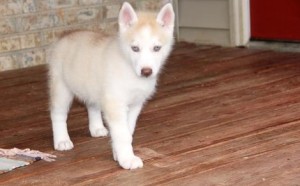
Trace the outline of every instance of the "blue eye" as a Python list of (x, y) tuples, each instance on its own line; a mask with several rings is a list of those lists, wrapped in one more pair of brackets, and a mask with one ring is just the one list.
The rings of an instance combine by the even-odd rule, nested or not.
[(139, 50), (141, 49), (137, 46), (131, 46), (132, 51), (137, 52), (141, 51)]
[(161, 48), (161, 46), (154, 46), (153, 51), (155, 52), (159, 52)]

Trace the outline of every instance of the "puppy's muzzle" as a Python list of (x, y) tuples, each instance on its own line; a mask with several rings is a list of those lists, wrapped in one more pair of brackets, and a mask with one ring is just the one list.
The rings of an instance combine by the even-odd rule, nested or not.
[(153, 71), (152, 70), (151, 68), (147, 67), (143, 68), (142, 67), (141, 74), (143, 77), (147, 77), (151, 76)]

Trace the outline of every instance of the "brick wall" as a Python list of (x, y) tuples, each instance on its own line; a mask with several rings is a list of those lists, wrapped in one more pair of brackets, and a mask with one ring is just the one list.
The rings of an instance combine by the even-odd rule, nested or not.
[(136, 6), (140, 9), (153, 10), (158, 10), (165, 4), (169, 2), (172, 2), (172, 0), (136, 0), (135, 2)]
[[(0, 7), (0, 71), (26, 67), (37, 65), (45, 63), (46, 51), (50, 44), (57, 39), (60, 34), (66, 30), (79, 29), (83, 28), (92, 30), (100, 28), (110, 32), (117, 30), (117, 15), (123, 0), (1, 0)], [(135, 6), (139, 8), (144, 8), (157, 9), (167, 0), (128, 0)]]

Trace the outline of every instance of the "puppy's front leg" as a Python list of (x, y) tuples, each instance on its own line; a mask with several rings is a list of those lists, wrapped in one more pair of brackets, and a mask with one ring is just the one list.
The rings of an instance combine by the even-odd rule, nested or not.
[(105, 111), (105, 117), (110, 129), (110, 132), (112, 140), (112, 146), (114, 158), (117, 162), (118, 160), (119, 165), (125, 169), (134, 169), (143, 167), (143, 163), (141, 159), (138, 157), (134, 155), (132, 144), (132, 136), (128, 126), (128, 119), (127, 115), (128, 111), (128, 107), (121, 104), (115, 104), (111, 101), (106, 107), (104, 113)]
[(143, 103), (139, 103), (141, 104), (132, 105), (134, 106), (129, 107), (128, 116), (128, 122), (129, 130), (132, 136), (134, 133), (135, 129), (137, 120), (143, 106)]

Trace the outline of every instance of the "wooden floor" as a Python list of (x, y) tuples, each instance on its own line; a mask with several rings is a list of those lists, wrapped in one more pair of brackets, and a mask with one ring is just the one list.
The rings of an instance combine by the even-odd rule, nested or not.
[(109, 138), (91, 138), (88, 131), (86, 110), (81, 104), (75, 103), (72, 108), (69, 123), (70, 135), (76, 147), (70, 152), (58, 152), (53, 150), (51, 129), (48, 110), (47, 80), (46, 67), (42, 66), (21, 70), (0, 73), (0, 148), (29, 148), (58, 155), (57, 161), (51, 163), (40, 161), (28, 166), (0, 175), (0, 185), (134, 185), (190, 185), (194, 186), (219, 185), (248, 186), (252, 185), (293, 186), (300, 185), (300, 54), (232, 48), (224, 48), (213, 46), (198, 46), (185, 43), (177, 44), (162, 75), (156, 96), (147, 104), (140, 117), (134, 139), (135, 152), (144, 160), (144, 168), (132, 171), (122, 169), (113, 161), (109, 142)]

